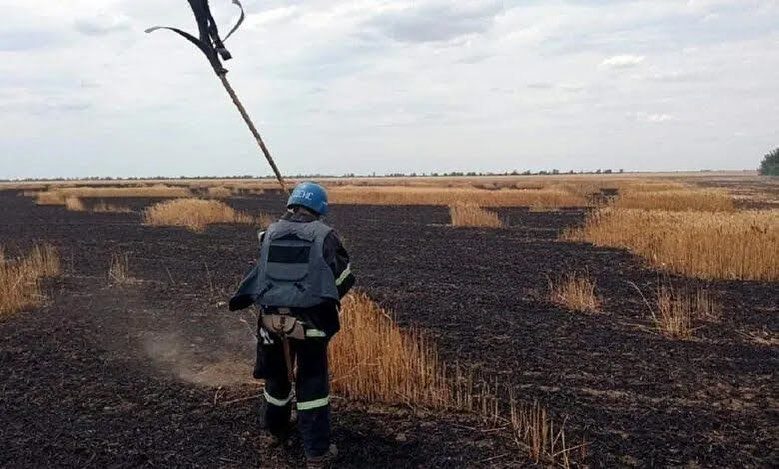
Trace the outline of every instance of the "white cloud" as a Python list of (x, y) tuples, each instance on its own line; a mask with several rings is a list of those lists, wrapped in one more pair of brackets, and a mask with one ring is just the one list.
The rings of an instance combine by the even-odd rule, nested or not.
[(708, 77), (703, 73), (690, 70), (672, 70), (668, 71), (656, 71), (640, 77), (651, 81), (671, 83), (688, 82), (700, 81), (709, 79), (712, 77)]
[(639, 112), (634, 114), (636, 120), (643, 122), (654, 123), (664, 123), (679, 120), (674, 116), (669, 114), (663, 113), (651, 113)]
[(470, 0), (469, 2), (457, 3), (449, 1), (439, 1), (417, 2), (409, 5), (401, 9), (388, 11), (375, 17), (372, 22), (377, 29), (392, 39), (403, 42), (429, 42), (446, 41), (470, 34), (482, 34), (490, 29), (496, 16), (504, 11), (503, 3), (495, 0)]
[(255, 29), (269, 26), (269, 25), (282, 23), (302, 13), (297, 5), (290, 5), (248, 14), (245, 19), (243, 27), (250, 29)]
[[(372, 172), (623, 167), (627, 169), (750, 168), (779, 138), (775, 123), (765, 117), (779, 97), (778, 5), (775, 0), (653, 0), (522, 2), (517, 0), (461, 2), (438, 0), (246, 0), (247, 22), (227, 44), (235, 58), (226, 63), (230, 79), (285, 172), (368, 173)], [(45, 9), (25, 0), (4, 1), (5, 29), (0, 35), (0, 176), (150, 175), (269, 173), (234, 108), (198, 50), (175, 34), (142, 34), (148, 26), (169, 25), (195, 32), (195, 24), (185, 1), (162, 5), (158, 0), (73, 0), (49, 3)], [(210, 2), (222, 31), (234, 20), (236, 10), (229, 0)], [(733, 136), (748, 127), (749, 138)]]
[(641, 56), (625, 54), (626, 55), (618, 55), (609, 57), (603, 60), (600, 65), (605, 68), (622, 69), (636, 67), (645, 61), (645, 57)]
[(112, 33), (113, 32), (127, 30), (130, 26), (130, 19), (123, 14), (104, 14), (106, 13), (92, 16), (79, 18), (74, 23), (75, 29), (79, 32), (86, 35), (100, 36)]

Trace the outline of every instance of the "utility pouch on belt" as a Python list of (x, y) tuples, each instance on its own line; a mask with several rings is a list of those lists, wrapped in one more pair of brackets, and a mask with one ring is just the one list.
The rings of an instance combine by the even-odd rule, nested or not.
[(301, 340), (305, 340), (305, 331), (302, 323), (294, 317), (284, 314), (263, 314), (262, 319), (262, 324), (264, 328), (270, 332), (272, 332), (283, 338), (292, 338)]
[(302, 322), (289, 314), (290, 312), (289, 308), (278, 308), (279, 314), (262, 314), (262, 324), (265, 329), (281, 337), (284, 356), (286, 364), (289, 382), (295, 381), (291, 352), (289, 342), (290, 338), (301, 340), (305, 340), (306, 335)]

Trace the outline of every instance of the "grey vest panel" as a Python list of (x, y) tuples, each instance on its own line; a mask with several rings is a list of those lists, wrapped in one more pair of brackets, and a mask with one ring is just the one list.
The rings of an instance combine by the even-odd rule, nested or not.
[(339, 297), (333, 272), (323, 257), (323, 245), (325, 239), (332, 229), (320, 221), (303, 223), (280, 220), (271, 225), (266, 231), (260, 251), (260, 259), (257, 282), (258, 294), (257, 303), (264, 306), (289, 307), (311, 307), (322, 303), (328, 299), (338, 301)]

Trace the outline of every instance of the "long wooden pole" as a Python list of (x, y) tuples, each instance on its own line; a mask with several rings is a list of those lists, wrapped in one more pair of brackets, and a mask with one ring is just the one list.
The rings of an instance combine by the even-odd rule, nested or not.
[(258, 145), (262, 151), (267, 161), (270, 165), (283, 191), (290, 193), (283, 178), (260, 134), (238, 97), (228, 80), (225, 73), (218, 74), (218, 75), (224, 87), (230, 96), (232, 101), (239, 111), (243, 119), (249, 128), (255, 139)]

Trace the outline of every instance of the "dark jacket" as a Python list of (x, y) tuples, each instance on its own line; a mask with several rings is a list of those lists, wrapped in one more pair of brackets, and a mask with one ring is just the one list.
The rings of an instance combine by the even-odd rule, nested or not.
[[(351, 271), (348, 253), (334, 230), (324, 239), (323, 257), (332, 270), (335, 277), (339, 295), (341, 299), (355, 283), (355, 278)], [(319, 305), (309, 308), (299, 308), (293, 309), (293, 315), (332, 336), (340, 329), (338, 314), (339, 302), (327, 301)], [(230, 300), (229, 307), (231, 311), (246, 308), (256, 301), (259, 289), (257, 283), (257, 270), (259, 266), (255, 265), (244, 278), (235, 294)], [(304, 223), (316, 220), (315, 216), (303, 211), (294, 212), (288, 210), (281, 219), (293, 222)], [(262, 244), (264, 233), (260, 233), (260, 244)]]

